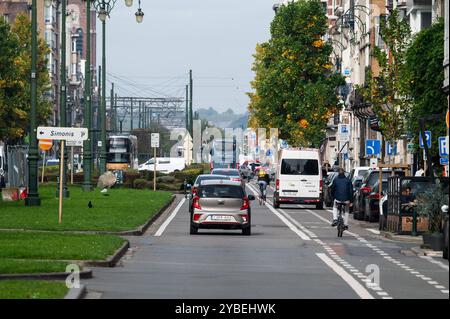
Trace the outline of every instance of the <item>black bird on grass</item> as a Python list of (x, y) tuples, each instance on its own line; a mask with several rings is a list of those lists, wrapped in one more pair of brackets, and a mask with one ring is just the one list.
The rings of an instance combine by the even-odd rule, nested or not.
[(92, 202), (90, 201), (89, 200), (88, 207), (89, 208), (93, 208)]

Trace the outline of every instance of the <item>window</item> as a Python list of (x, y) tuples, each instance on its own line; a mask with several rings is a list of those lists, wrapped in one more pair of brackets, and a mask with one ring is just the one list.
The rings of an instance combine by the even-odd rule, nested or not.
[(319, 168), (318, 161), (313, 159), (283, 159), (281, 166), (281, 174), (284, 175), (319, 175)]
[(425, 29), (431, 26), (432, 22), (432, 16), (431, 12), (422, 12), (421, 15), (421, 30)]
[(242, 187), (238, 186), (226, 185), (208, 185), (204, 186), (201, 186), (200, 190), (199, 191), (199, 196), (202, 198), (242, 198), (244, 197), (244, 193)]
[(6, 23), (9, 23), (9, 15), (7, 14), (3, 14), (3, 18)]
[(76, 67), (76, 63), (72, 63), (71, 66), (71, 73), (72, 75), (76, 75), (77, 68)]

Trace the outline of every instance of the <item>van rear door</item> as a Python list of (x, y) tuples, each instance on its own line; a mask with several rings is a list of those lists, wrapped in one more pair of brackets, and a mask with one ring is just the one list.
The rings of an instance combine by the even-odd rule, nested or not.
[(320, 183), (319, 164), (317, 159), (302, 159), (296, 158), (294, 159), (284, 158), (281, 163), (280, 174), (280, 196), (285, 197), (314, 198), (320, 198)]

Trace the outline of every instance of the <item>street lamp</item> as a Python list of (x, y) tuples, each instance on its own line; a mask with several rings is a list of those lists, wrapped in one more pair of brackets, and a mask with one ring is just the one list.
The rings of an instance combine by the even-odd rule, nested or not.
[(140, 7), (140, 0), (138, 1), (139, 5), (138, 10), (135, 14), (137, 23), (142, 23), (144, 15), (144, 14)]
[(131, 7), (133, 4), (133, 0), (125, 0), (125, 4), (127, 7)]

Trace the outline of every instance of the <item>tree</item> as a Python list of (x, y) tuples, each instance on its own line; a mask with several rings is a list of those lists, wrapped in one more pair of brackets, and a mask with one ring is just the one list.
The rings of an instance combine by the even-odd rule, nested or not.
[(378, 74), (368, 73), (366, 85), (360, 88), (366, 101), (371, 105), (372, 109), (379, 121), (381, 130), (384, 137), (387, 141), (393, 142), (401, 138), (405, 131), (405, 124), (410, 105), (410, 99), (407, 90), (408, 83), (405, 74), (405, 61), (406, 53), (410, 40), (411, 31), (407, 22), (399, 18), (399, 14), (397, 10), (393, 10), (386, 20), (381, 19), (380, 28), (380, 34), (386, 46), (387, 51), (377, 46), (374, 47), (373, 53), (379, 65), (380, 70)]
[(268, 42), (257, 45), (254, 60), (253, 69), (255, 77), (251, 84), (254, 92), (248, 93), (250, 100), (249, 109), (249, 127), (255, 128), (259, 127), (278, 128), (280, 138), (287, 140), (291, 146), (311, 146), (318, 147), (325, 136), (325, 131), (328, 120), (340, 107), (337, 93), (337, 87), (345, 83), (342, 76), (331, 71), (330, 55), (333, 48), (322, 39), (327, 30), (327, 19), (321, 3), (316, 0), (311, 1), (301, 0), (280, 7), (271, 25), (271, 38)]
[[(444, 79), (444, 71), (442, 65), (444, 58), (444, 24), (442, 19), (430, 27), (418, 33), (414, 38), (406, 53), (406, 62), (405, 69), (408, 82), (408, 93), (411, 97), (412, 103), (411, 109), (408, 115), (408, 130), (413, 133), (413, 139), (417, 148), (419, 131), (419, 119), (424, 118), (428, 115), (444, 113), (447, 109), (447, 95), (443, 92), (442, 87)], [(426, 124), (426, 129), (431, 131), (434, 137), (446, 135), (446, 128), (444, 118), (439, 122), (433, 122), (431, 121)], [(438, 151), (438, 147), (431, 147), (430, 152), (436, 163), (439, 163)]]
[[(17, 142), (29, 132), (29, 116), (31, 107), (30, 103), (31, 95), (30, 77), (31, 69), (31, 24), (29, 18), (25, 15), (18, 15), (13, 26), (8, 25), (3, 19), (0, 19), (0, 140), (11, 142)], [(47, 45), (43, 39), (38, 38), (37, 81), (37, 103), (38, 123), (44, 123), (50, 114), (51, 106), (49, 101), (44, 97), (44, 93), (50, 89), (50, 82), (47, 67), (47, 55), (50, 51)]]

